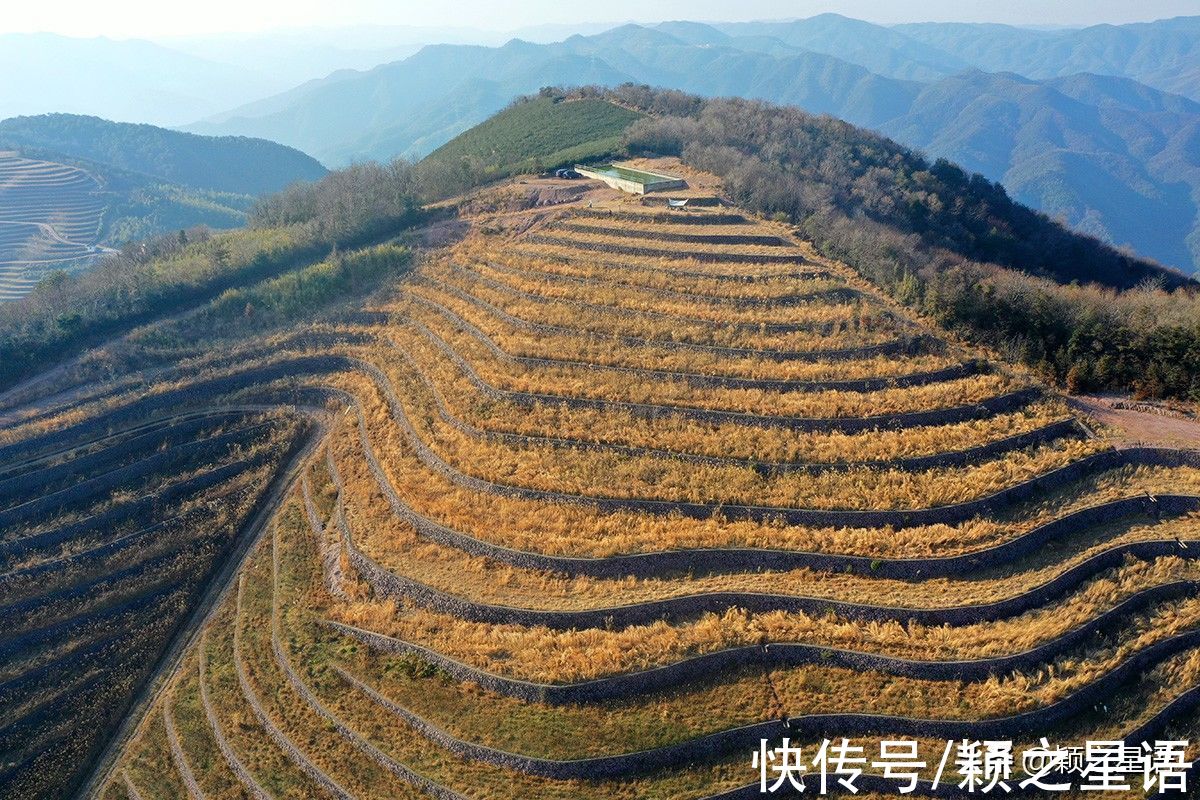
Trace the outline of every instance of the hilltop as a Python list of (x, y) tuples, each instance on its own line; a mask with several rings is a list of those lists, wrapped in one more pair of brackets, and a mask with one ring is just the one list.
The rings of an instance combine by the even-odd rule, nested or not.
[(466, 162), (467, 168), (486, 179), (497, 179), (521, 173), (539, 172), (602, 158), (620, 150), (624, 133), (629, 126), (645, 115), (600, 98), (568, 98), (548, 92), (538, 98), (523, 100), (454, 138), (430, 154), (427, 159), (431, 164), (451, 165)]
[[(789, 219), (765, 219), (729, 200), (762, 201), (742, 184), (669, 157), (641, 162), (727, 199), (725, 207), (676, 213), (586, 181), (571, 202), (538, 207), (542, 178), (501, 181), (458, 199), (460, 235), (409, 260), (390, 247), (345, 248), (322, 265), (233, 291), (187, 316), (162, 320), (3, 400), (15, 447), (0, 451), (0, 472), (49, 485), (71, 469), (95, 482), (38, 510), (8, 503), (0, 512), (34, 527), (20, 535), (21, 561), (6, 574), (11, 596), (43, 606), (39, 621), (71, 630), (67, 654), (25, 649), (22, 696), (56, 720), (83, 697), (90, 712), (130, 701), (93, 688), (73, 659), (148, 681), (107, 645), (113, 634), (166, 658), (94, 784), (101, 799), (262, 796), (570, 798), (667, 797), (697, 800), (758, 791), (749, 756), (763, 738), (811, 747), (843, 732), (871, 752), (882, 738), (963, 739), (984, 724), (998, 736), (1022, 737), (1029, 722), (1060, 744), (1170, 731), (1194, 741), (1200, 606), (1194, 599), (1200, 460), (1170, 446), (1120, 449), (1034, 375), (917, 318), (844, 263), (821, 255)], [(88, 749), (48, 723), (3, 741), (17, 756), (5, 777), (23, 790)], [(56, 519), (130, 513), (105, 503), (108, 492), (159, 499), (153, 529), (126, 525), (58, 551)], [(223, 590), (183, 604), (197, 611), (165, 651), (144, 627), (175, 575), (209, 575)], [(113, 571), (122, 624), (100, 631), (104, 605), (67, 599)], [(724, 109), (760, 131), (754, 107), (692, 106), (699, 127)], [(646, 105), (630, 137), (681, 124)], [(64, 554), (73, 566), (47, 587), (34, 578)], [(883, 793), (895, 785), (869, 766), (857, 785)], [(779, 123), (800, 134), (826, 122), (786, 116)], [(877, 728), (850, 728), (862, 713), (880, 716)], [(367, 184), (352, 172), (324, 186)], [(220, 479), (206, 495), (190, 475)], [(226, 447), (254, 433), (249, 454)], [(961, 197), (990, 196), (979, 184)]]
[[(685, 194), (721, 203), (680, 213), (589, 181), (448, 171), (443, 161), (356, 166), (264, 199), (244, 230), (156, 242), (143, 259), (119, 259), (0, 308), (0, 363), (33, 376), (0, 375), (0, 575), (10, 726), (0, 733), (0, 781), (22, 797), (63, 797), (84, 783), (103, 799), (264, 796), (395, 798), (431, 790), (444, 797), (710, 797), (757, 790), (747, 756), (764, 736), (812, 744), (866, 712), (885, 717), (878, 730), (846, 729), (870, 747), (886, 735), (924, 736), (933, 717), (938, 738), (963, 738), (983, 723), (1017, 737), (1028, 720), (1061, 743), (1170, 730), (1194, 741), (1197, 662), (1200, 458), (1167, 435), (1145, 448), (1070, 407), (1047, 379), (1102, 381), (1111, 386), (1194, 400), (1199, 316), (1187, 282), (1014, 204), (1000, 187), (860, 129), (793, 109), (628, 87), (615, 92), (549, 90), (513, 107), (451, 148), (454, 160), (508, 167), (613, 137), (635, 164), (687, 179)], [(1172, 279), (1180, 290), (1074, 287), (1067, 256), (1090, 262), (1116, 287)], [(1025, 313), (1067, 328), (1021, 348), (1003, 329)], [(438, 183), (448, 174), (483, 184), (466, 190)], [(1100, 697), (1110, 713), (1087, 715)]]
[(1194, 140), (1200, 125), (1200, 99), (1195, 90), (1200, 69), (1196, 18), (1048, 33), (1001, 26), (880, 26), (831, 14), (787, 23), (707, 24), (677, 21), (650, 27), (631, 25), (546, 45), (515, 40), (496, 48), (444, 45), (426, 47), (412, 57), (362, 72), (344, 71), (188, 126), (201, 133), (237, 133), (264, 137), (296, 146), (335, 166), (363, 158), (420, 157), (506, 106), (514, 96), (552, 85), (643, 83), (713, 97), (735, 96), (797, 106), (882, 132), (935, 158), (944, 156), (1005, 185), (1015, 198), (1114, 244), (1190, 272), (1199, 268), (1200, 166)]

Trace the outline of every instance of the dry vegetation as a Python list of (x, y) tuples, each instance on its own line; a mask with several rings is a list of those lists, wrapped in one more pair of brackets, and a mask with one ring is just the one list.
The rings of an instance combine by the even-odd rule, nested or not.
[[(285, 331), (357, 336), (343, 344), (303, 344), (276, 332), (237, 351), (201, 324), (141, 331), (147, 362), (118, 349), (88, 369), (143, 368), (186, 352), (184, 368), (157, 374), (149, 387), (113, 379), (111, 394), (87, 393), (18, 427), (20, 437), (98, 415), (139, 393), (189, 385), (191, 371), (222, 374), (304, 353), (339, 353), (365, 366), (281, 381), (254, 390), (324, 389), (329, 423), (320, 452), (308, 461), (231, 588), (124, 746), (101, 796), (117, 798), (349, 796), (366, 799), (420, 796), (415, 776), (469, 798), (701, 798), (754, 781), (747, 753), (727, 753), (677, 769), (583, 781), (549, 778), (454, 752), (418, 727), (424, 721), (457, 740), (534, 758), (567, 759), (631, 753), (786, 716), (852, 711), (969, 721), (1040, 709), (1085, 689), (1145, 650), (1200, 627), (1200, 600), (1182, 590), (1116, 614), (1099, 635), (1058, 646), (1061, 639), (1151, 588), (1200, 583), (1200, 515), (1128, 516), (1074, 529), (1021, 557), (982, 561), (948, 577), (901, 580), (862, 570), (681, 571), (600, 577), (536, 570), (432, 541), (395, 510), (398, 506), (482, 542), (537, 554), (588, 557), (722, 547), (806, 551), (880, 560), (982, 553), (1074, 511), (1110, 500), (1165, 493), (1200, 495), (1200, 468), (1128, 465), (1088, 474), (986, 514), (952, 524), (820, 528), (725, 517), (721, 504), (823, 509), (923, 509), (983, 497), (1112, 447), (1105, 439), (1068, 436), (953, 466), (917, 469), (886, 462), (971, 449), (1071, 418), (1054, 395), (964, 421), (853, 433), (792, 431), (743, 416), (710, 423), (677, 410), (718, 410), (750, 415), (846, 419), (972, 406), (1031, 384), (1028, 375), (997, 362), (976, 374), (854, 391), (797, 384), (908, 376), (986, 360), (984, 352), (942, 340), (837, 264), (760, 264), (755, 255), (811, 255), (779, 224), (682, 225), (630, 213), (618, 222), (567, 214), (536, 224), (497, 212), (459, 243), (432, 254), (390, 294), (372, 299), (365, 314)], [(628, 675), (732, 648), (799, 643), (922, 662), (998, 659), (1044, 645), (1054, 652), (1034, 665), (985, 677), (915, 678), (825, 662), (743, 666), (620, 699), (558, 705), (527, 702), (452, 677), (422, 657), (378, 649), (332, 625), (358, 628), (501, 677), (556, 685)], [(1200, 681), (1200, 651), (1188, 648), (1150, 665), (1113, 695), (1108, 716), (1081, 713), (1045, 734), (1072, 742), (1126, 732)], [(733, 597), (724, 611), (677, 615), (646, 624), (542, 627), (527, 612), (600, 610), (720, 592), (812, 599), (811, 611), (747, 611)], [(376, 567), (460, 603), (508, 607), (515, 621), (483, 624), (427, 599), (383, 596), (357, 569), (342, 534)], [(1015, 611), (979, 613), (958, 625), (919, 624), (908, 611), (969, 607), (1011, 599), (1078, 572), (1066, 589)], [(707, 516), (599, 509), (594, 496), (712, 504)], [(529, 241), (538, 233), (589, 243), (658, 249), (664, 256), (624, 256)], [(654, 241), (653, 234), (783, 236), (778, 245)], [(121, 504), (116, 495), (21, 528), (24, 537)], [(821, 353), (910, 339), (922, 335), (919, 347), (834, 361)], [(703, 376), (793, 382), (761, 388), (704, 385)], [(200, 513), (221, 491), (210, 489), (174, 504), (178, 514)], [(746, 254), (746, 263), (715, 263), (675, 257), (685, 251)], [(895, 620), (880, 623), (853, 615), (848, 604), (879, 606)], [(1103, 568), (1076, 570), (1103, 552), (1140, 547)], [(449, 477), (435, 459), (494, 486), (485, 491)], [(40, 558), (72, 558), (92, 543), (80, 539)], [(559, 493), (562, 503), (514, 495), (512, 487)], [(174, 478), (146, 481), (154, 492), (198, 472), (181, 468)], [(491, 397), (471, 381), (464, 365), (505, 396)], [(1197, 543), (1163, 555), (1147, 543)], [(256, 403), (250, 389), (228, 394), (228, 402)], [(604, 403), (568, 408), (564, 397)], [(813, 467), (771, 472), (766, 463)], [(829, 290), (801, 303), (777, 300)], [(545, 396), (530, 406), (512, 392)]]

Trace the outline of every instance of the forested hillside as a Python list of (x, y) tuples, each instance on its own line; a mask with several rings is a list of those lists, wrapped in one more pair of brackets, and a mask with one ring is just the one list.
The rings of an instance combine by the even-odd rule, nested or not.
[[(790, 221), (828, 255), (842, 259), (901, 300), (946, 325), (1036, 367), (1075, 390), (1132, 389), (1146, 396), (1200, 397), (1200, 305), (1196, 281), (1072, 231), (1009, 198), (1002, 187), (944, 160), (932, 162), (878, 135), (833, 119), (753, 101), (709, 100), (690, 113), (660, 114), (632, 125), (626, 139), (633, 152), (675, 153), (688, 163), (722, 176), (727, 193), (739, 204)], [(656, 92), (631, 88), (617, 92), (628, 105), (654, 104)]]
[(149, 237), (193, 228), (228, 229), (242, 226), (256, 197), (296, 182), (319, 179), (327, 171), (311, 157), (273, 142), (237, 137), (210, 138), (150, 126), (116, 123), (92, 117), (56, 114), (0, 120), (0, 273), (0, 301), (20, 296), (57, 271), (78, 272), (91, 268), (103, 254)]
[(316, 180), (326, 173), (325, 168), (314, 159), (294, 149), (265, 140), (242, 137), (205, 137), (153, 126), (112, 122), (101, 118), (66, 114), (50, 114), (34, 117), (17, 117), (0, 121), (0, 149), (20, 149), (55, 152), (157, 179), (163, 183), (232, 194), (255, 195), (277, 191), (296, 180)]
[(985, 70), (1016, 72), (1033, 78), (1048, 78), (1085, 72), (1131, 78), (1164, 91), (1182, 94), (1200, 102), (1200, 84), (1197, 60), (1200, 56), (1200, 17), (1192, 16), (1121, 25), (1101, 24), (1078, 29), (1044, 31), (997, 24), (912, 23), (895, 26), (894, 31)]
[(196, 132), (254, 134), (290, 144), (335, 165), (363, 158), (420, 157), (508, 104), (514, 95), (533, 92), (545, 85), (616, 85), (628, 81), (678, 89), (709, 97), (736, 96), (792, 105), (875, 129), (934, 157), (948, 158), (1005, 185), (1013, 197), (1118, 246), (1191, 272), (1200, 267), (1200, 104), (1171, 92), (1194, 93), (1200, 72), (1195, 19), (1166, 20), (1149, 25), (1103, 26), (1077, 31), (1042, 32), (999, 26), (883, 27), (831, 14), (787, 23), (629, 25), (544, 46), (516, 40), (498, 48), (441, 45), (426, 48), (410, 58), (361, 73), (343, 72), (194, 125)]
[[(364, 165), (333, 173), (313, 184), (294, 184), (287, 191), (259, 200), (250, 213), (247, 227), (227, 232), (212, 232), (202, 228), (154, 237), (103, 261), (94, 269), (77, 274), (57, 273), (19, 301), (0, 304), (0, 390), (101, 340), (122, 333), (148, 321), (196, 307), (226, 292), (313, 264), (335, 253), (338, 247), (360, 246), (395, 234), (425, 217), (417, 204), (419, 179), (410, 165), (399, 163), (390, 166)], [(334, 299), (339, 283), (324, 287)]]

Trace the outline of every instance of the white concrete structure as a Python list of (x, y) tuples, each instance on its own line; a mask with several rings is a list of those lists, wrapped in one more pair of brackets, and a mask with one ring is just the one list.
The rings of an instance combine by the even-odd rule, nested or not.
[(575, 171), (586, 177), (602, 181), (610, 187), (634, 194), (642, 195), (650, 192), (686, 188), (686, 181), (678, 177), (636, 168), (624, 163), (614, 162), (615, 163), (592, 166), (575, 165)]

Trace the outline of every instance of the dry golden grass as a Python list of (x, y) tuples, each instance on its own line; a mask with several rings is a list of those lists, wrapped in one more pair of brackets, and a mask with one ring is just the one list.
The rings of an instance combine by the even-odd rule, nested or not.
[(560, 404), (537, 404), (533, 407), (481, 398), (478, 391), (457, 366), (416, 331), (398, 331), (393, 339), (406, 342), (405, 351), (418, 362), (423, 373), (433, 380), (453, 415), (488, 429), (579, 440), (608, 442), (706, 455), (751, 459), (761, 463), (806, 461), (819, 463), (882, 460), (960, 450), (1035, 429), (1070, 416), (1062, 403), (1051, 399), (1037, 402), (1022, 410), (954, 424), (856, 433), (794, 431), (756, 428), (729, 422), (714, 423), (679, 417), (647, 418), (625, 410), (569, 408)]
[(839, 278), (850, 279), (853, 274), (843, 268), (832, 268), (826, 264), (801, 264), (722, 263), (685, 258), (651, 255), (618, 255), (595, 251), (581, 251), (566, 245), (550, 244), (519, 239), (506, 242), (503, 249), (488, 241), (469, 238), (462, 243), (462, 254), (476, 256), (480, 260), (504, 258), (507, 254), (516, 259), (515, 263), (578, 265), (600, 263), (617, 259), (636, 274), (659, 273), (672, 278), (682, 279), (684, 275), (699, 273), (717, 278), (728, 276), (750, 276), (758, 280), (790, 279), (797, 272), (824, 270)]
[[(464, 303), (450, 311), (481, 330), (508, 354), (517, 357), (548, 358), (599, 366), (630, 367), (663, 372), (678, 372), (696, 375), (802, 382), (840, 381), (864, 378), (891, 378), (946, 368), (963, 362), (961, 356), (931, 353), (879, 356), (838, 361), (765, 361), (748, 358), (724, 358), (704, 351), (668, 350), (651, 346), (632, 346), (617, 340), (561, 334), (536, 335), (508, 327), (505, 323), (477, 307)], [(445, 312), (424, 302), (415, 302), (405, 307), (405, 314), (423, 320), (440, 318), (451, 319)]]
[[(1200, 603), (1186, 600), (1134, 619), (1118, 645), (1097, 647), (1078, 660), (1070, 654), (1046, 669), (1028, 674), (1016, 674), (972, 684), (895, 678), (815, 665), (775, 670), (772, 678), (789, 714), (819, 713), (844, 709), (848, 699), (871, 696), (870, 711), (952, 718), (972, 718), (1005, 714), (1055, 701), (1124, 660), (1130, 653), (1200, 622)], [(656, 733), (632, 721), (650, 712), (649, 719), (670, 719), (668, 741), (684, 735), (697, 735), (715, 723), (738, 724), (743, 721), (729, 714), (754, 708), (755, 698), (766, 699), (763, 683), (739, 681), (734, 675), (714, 688), (704, 683), (666, 696), (643, 698), (635, 702), (603, 704), (608, 725), (595, 719), (596, 709), (555, 709), (556, 732), (585, 728), (598, 734), (579, 746), (575, 737), (556, 735), (557, 742), (547, 742), (534, 725), (516, 724), (497, 731), (480, 718), (478, 703), (487, 696), (469, 690), (465, 699), (454, 687), (447, 693), (434, 684), (407, 681), (383, 668), (376, 671), (398, 694), (397, 700), (463, 737), (524, 752), (562, 757), (626, 751), (664, 742), (644, 739)], [(485, 715), (516, 716), (519, 723), (527, 707), (509, 700), (493, 699)], [(342, 718), (349, 719), (357, 704), (339, 692), (325, 697), (347, 711)], [(303, 602), (285, 603), (293, 619)], [(354, 718), (369, 719), (369, 705)], [(777, 716), (777, 710), (767, 707), (765, 719)], [(296, 643), (296, 627), (290, 640)], [(639, 731), (631, 741), (631, 730)]]
[[(768, 306), (738, 306), (698, 297), (694, 299), (655, 295), (652, 291), (606, 283), (584, 284), (545, 277), (536, 273), (496, 268), (481, 262), (453, 266), (432, 261), (422, 267), (421, 274), (437, 281), (454, 284), (467, 289), (507, 294), (512, 290), (574, 307), (578, 303), (590, 303), (653, 315), (666, 315), (684, 323), (699, 323), (719, 327), (770, 324), (805, 324), (852, 319), (882, 327), (886, 321), (879, 319), (878, 311), (865, 302), (818, 295), (812, 300)], [(838, 282), (818, 279), (809, 281), (795, 281), (795, 293), (822, 292), (843, 287)]]
[[(854, 418), (924, 411), (972, 404), (1019, 389), (1021, 384), (1005, 374), (985, 373), (925, 385), (864, 392), (837, 390), (802, 392), (694, 386), (686, 381), (644, 378), (577, 367), (525, 367), (501, 361), (471, 334), (459, 332), (442, 316), (429, 314), (422, 320), (491, 386), (513, 391), (588, 398), (608, 401), (727, 411), (759, 415), (819, 418)], [(394, 338), (406, 351), (415, 352), (427, 345), (420, 333), (398, 331)]]
[(869, 298), (858, 298), (847, 294), (848, 288), (839, 280), (820, 277), (779, 281), (774, 291), (732, 297), (718, 288), (710, 292), (700, 291), (685, 281), (674, 287), (659, 288), (634, 282), (612, 281), (608, 272), (602, 278), (577, 278), (543, 270), (528, 264), (518, 267), (503, 265), (491, 258), (484, 261), (454, 262), (450, 269), (463, 279), (476, 281), (487, 285), (493, 282), (529, 294), (565, 302), (582, 301), (653, 314), (668, 314), (691, 320), (704, 320), (716, 325), (811, 324), (806, 312), (824, 313), (827, 308), (838, 307), (853, 311), (857, 316), (877, 324), (894, 323), (872, 305)]
[[(896, 333), (889, 331), (863, 331), (848, 314), (853, 310), (845, 307), (826, 306), (829, 312), (824, 321), (837, 321), (839, 329), (829, 334), (810, 332), (766, 333), (674, 318), (659, 318), (642, 315), (628, 316), (576, 305), (564, 301), (537, 302), (480, 283), (468, 284), (456, 275), (458, 289), (488, 302), (521, 320), (607, 336), (628, 336), (651, 340), (759, 351), (821, 351), (854, 348), (896, 340)], [(410, 290), (440, 302), (451, 292), (437, 291), (442, 284), (423, 281), (412, 285)], [(752, 352), (746, 355), (761, 357)]]
[[(726, 356), (700, 350), (674, 349), (651, 343), (643, 345), (630, 345), (613, 336), (564, 333), (544, 334), (524, 331), (513, 327), (476, 305), (430, 285), (414, 286), (413, 294), (446, 308), (487, 333), (510, 354), (540, 357), (561, 357), (565, 354), (574, 359), (593, 363), (715, 375), (782, 380), (825, 380), (894, 375), (946, 366), (961, 359), (951, 355), (881, 356), (833, 361), (772, 360), (750, 356)], [(423, 318), (432, 311), (425, 302), (402, 301), (392, 307), (399, 315)]]
[[(801, 267), (751, 281), (733, 279), (742, 277), (738, 271), (702, 271), (697, 273), (650, 269), (640, 270), (623, 265), (624, 261), (614, 262), (600, 259), (563, 261), (555, 259), (541, 259), (509, 249), (497, 250), (475, 247), (464, 247), (458, 254), (456, 263), (487, 266), (489, 275), (501, 280), (514, 273), (576, 287), (589, 285), (580, 280), (643, 291), (666, 290), (695, 296), (698, 303), (741, 301), (767, 301), (817, 289), (842, 287), (846, 285), (838, 276), (820, 277), (818, 269)], [(796, 277), (807, 272), (814, 273), (812, 277)]]
[[(279, 518), (280, 572), (275, 591), (279, 593), (278, 611), (284, 651), (305, 682), (329, 710), (364, 737), (421, 774), (455, 787), (466, 786), (473, 797), (607, 797), (611, 787), (530, 777), (455, 758), (430, 743), (351, 688), (324, 666), (329, 660), (323, 640), (327, 638), (312, 615), (326, 602), (320, 591), (315, 551), (294, 496)], [(246, 663), (262, 680), (264, 689), (271, 692), (274, 706), (286, 720), (301, 716), (294, 690), (286, 682), (270, 655), (270, 577), (264, 564), (262, 571), (246, 582), (242, 608), (242, 652)], [(342, 742), (295, 735), (309, 756), (335, 777), (344, 778), (347, 788), (357, 787), (364, 797), (391, 797), (396, 785), (391, 779), (377, 780), (376, 765), (361, 761), (358, 755), (335, 761), (339, 753), (316, 752), (328, 744), (341, 751)], [(456, 734), (475, 741), (481, 738), (477, 725), (455, 720), (453, 707), (444, 707), (435, 719)], [(438, 697), (448, 699), (464, 693), (463, 688), (435, 677), (425, 684), (436, 694), (426, 698), (425, 712), (437, 713), (437, 707), (428, 701)], [(664, 785), (648, 794), (675, 795), (669, 787), (695, 783), (695, 775), (651, 779), (649, 786)], [(472, 711), (473, 721), (496, 722), (498, 710), (485, 705)], [(474, 695), (468, 687), (460, 702), (469, 703)], [(672, 728), (668, 719), (660, 719), (660, 728)], [(376, 779), (363, 786), (366, 777)], [(353, 777), (345, 771), (354, 768)], [(529, 736), (541, 735), (531, 730)]]
[(952, 504), (987, 495), (1108, 448), (1105, 443), (1093, 440), (1066, 439), (1031, 451), (1019, 451), (967, 467), (926, 470), (921, 472), (862, 468), (828, 471), (814, 475), (795, 473), (766, 477), (747, 467), (703, 465), (650, 456), (640, 457), (567, 448), (508, 445), (470, 437), (440, 420), (429, 393), (410, 371), (393, 369), (391, 375), (421, 435), (444, 459), (468, 474), (505, 484), (598, 497), (629, 497), (687, 502), (722, 503), (800, 508), (913, 508)]
[[(1197, 576), (1196, 567), (1178, 559), (1166, 558), (1148, 562), (1133, 561), (1095, 578), (1067, 597), (1011, 619), (956, 627), (856, 621), (837, 617), (780, 612), (753, 614), (734, 608), (722, 614), (705, 614), (694, 621), (673, 625), (663, 621), (619, 629), (552, 630), (547, 628), (475, 623), (387, 601), (367, 601), (343, 604), (330, 608), (329, 619), (425, 646), (480, 669), (520, 679), (554, 683), (580, 681), (654, 668), (699, 654), (735, 647), (773, 642), (800, 642), (920, 660), (964, 660), (1013, 654), (1053, 640), (1149, 586)], [(1152, 634), (1160, 623), (1173, 632), (1174, 619), (1183, 627), (1194, 625), (1198, 611), (1194, 599), (1154, 610), (1144, 628)]]
[(742, 261), (748, 264), (757, 263), (756, 256), (800, 255), (796, 248), (788, 246), (783, 247), (754, 244), (723, 244), (655, 241), (650, 239), (633, 239), (616, 234), (578, 230), (566, 231), (545, 230), (545, 234), (567, 238), (584, 245), (601, 245), (634, 246), (651, 250), (661, 250), (664, 257), (675, 259), (685, 259), (689, 254), (696, 253), (730, 254), (740, 256)]
[[(615, 215), (609, 219), (567, 215), (546, 226), (541, 230), (568, 233), (573, 231), (604, 233), (615, 230), (622, 231), (632, 230), (643, 232), (694, 235), (758, 235), (779, 235), (750, 219), (743, 223), (729, 223), (687, 224), (662, 220), (640, 220), (631, 215)], [(780, 247), (780, 253), (796, 247), (788, 243), (790, 247)], [(665, 242), (659, 244), (690, 244), (686, 242)]]
[[(1114, 545), (1150, 540), (1161, 541), (1175, 536), (1186, 540), (1200, 539), (1200, 517), (1195, 516), (1156, 525), (1135, 524), (1127, 529), (1121, 526), (1091, 538), (1081, 538), (1069, 552), (1050, 559), (1029, 558), (965, 580), (937, 579), (915, 584), (905, 581), (804, 570), (706, 575), (682, 575), (656, 579), (567, 577), (513, 567), (464, 554), (420, 538), (408, 525), (395, 518), (367, 471), (356, 463), (362, 455), (346, 437), (347, 452), (339, 456), (339, 467), (346, 484), (346, 516), (357, 545), (386, 568), (452, 594), (483, 603), (542, 609), (580, 609), (618, 606), (698, 593), (726, 591), (767, 592), (899, 607), (932, 608), (980, 604), (1016, 595), (1049, 581), (1067, 569)], [(394, 488), (416, 503), (419, 486), (402, 483)]]
[[(1161, 491), (1161, 486), (1172, 486), (1174, 491), (1187, 492), (1200, 489), (1200, 470), (1189, 468), (1170, 469), (1141, 467), (1112, 470), (1075, 483), (1039, 503), (1022, 505), (1014, 515), (947, 526), (924, 526), (896, 531), (885, 528), (851, 529), (821, 529), (710, 518), (701, 520), (678, 517), (652, 517), (631, 512), (601, 513), (587, 506), (550, 504), (493, 496), (449, 487), (429, 499), (428, 505), (413, 498), (415, 508), (457, 529), (516, 548), (561, 554), (596, 555), (687, 547), (742, 546), (843, 552), (894, 557), (957, 553), (996, 543), (1072, 510), (1117, 498)], [(404, 454), (407, 448), (386, 407), (366, 381), (346, 376), (344, 386), (362, 398), (375, 447), (382, 453)], [(395, 470), (403, 469), (404, 461), (385, 461), (384, 466), (396, 484), (407, 483)], [(427, 468), (418, 468), (423, 483), (432, 486)]]
[[(519, 569), (435, 544), (396, 518), (367, 466), (355, 412), (339, 414), (325, 444), (345, 488), (340, 497), (322, 457), (305, 472), (320, 529), (314, 535), (295, 487), (201, 640), (207, 662), (203, 683), (229, 742), (276, 798), (301, 798), (322, 793), (283, 754), (248, 708), (234, 669), (240, 660), (272, 721), (317, 765), (362, 800), (416, 796), (415, 791), (333, 728), (290, 683), (272, 648), (275, 629), (285, 657), (328, 710), (389, 756), (467, 796), (496, 800), (527, 798), (700, 798), (754, 779), (743, 753), (680, 770), (620, 781), (550, 781), (465, 761), (430, 743), (340, 678), (332, 666), (341, 664), (389, 697), (462, 739), (553, 759), (626, 752), (783, 715), (851, 711), (962, 719), (998, 716), (1050, 704), (1105, 674), (1143, 648), (1200, 625), (1200, 598), (1159, 602), (1041, 668), (970, 683), (902, 678), (814, 663), (762, 672), (757, 666), (628, 701), (555, 708), (498, 697), (430, 670), (416, 660), (381, 655), (330, 631), (321, 621), (331, 619), (410, 641), (497, 674), (544, 682), (577, 681), (646, 669), (729, 647), (795, 641), (921, 660), (997, 657), (1050, 642), (1148, 587), (1200, 578), (1200, 564), (1174, 557), (1125, 560), (1062, 597), (1016, 617), (955, 627), (857, 621), (828, 614), (724, 612), (678, 622), (564, 631), (514, 625), (484, 625), (374, 598), (343, 554), (329, 563), (322, 558), (337, 532), (327, 521), (343, 509), (357, 546), (387, 569), (471, 601), (547, 610), (594, 609), (713, 591), (765, 592), (910, 608), (961, 607), (1019, 595), (1106, 549), (1136, 542), (1200, 538), (1200, 513), (1156, 524), (1132, 518), (1097, 525), (1011, 563), (982, 568), (969, 576), (914, 582), (804, 570), (601, 580)], [(1053, 397), (1017, 412), (946, 426), (855, 434), (815, 434), (634, 417), (624, 412), (521, 406), (487, 400), (411, 325), (379, 327), (380, 345), (336, 349), (371, 361), (387, 374), (423, 440), (462, 471), (495, 481), (563, 492), (808, 507), (915, 508), (974, 498), (1096, 452), (1105, 442), (1068, 440), (964, 467), (913, 472), (863, 469), (765, 478), (747, 467), (704, 467), (675, 460), (477, 441), (439, 420), (432, 396), (392, 338), (436, 385), (455, 415), (485, 428), (769, 461), (870, 461), (964, 449), (1069, 417)], [(630, 269), (603, 265), (607, 255), (473, 235), (443, 256), (474, 264), (481, 276), (548, 299), (537, 303), (433, 263), (422, 270), (523, 318), (576, 329), (761, 350), (855, 347), (892, 340), (906, 324), (887, 318), (893, 307), (836, 263), (830, 282), (775, 278), (740, 284), (675, 273), (782, 275), (806, 265), (709, 264), (681, 258), (621, 257)], [(359, 398), (369, 445), (398, 494), (419, 513), (486, 541), (544, 553), (593, 556), (694, 547), (790, 548), (882, 558), (959, 554), (997, 545), (1072, 510), (1146, 491), (1200, 493), (1200, 469), (1125, 467), (1093, 475), (1003, 513), (954, 525), (844, 529), (599, 511), (593, 506), (530, 501), (461, 489), (416, 458), (381, 393), (367, 375), (344, 373), (297, 382), (343, 389)], [(416, 281), (377, 307), (424, 321), (493, 384), (510, 390), (787, 415), (860, 417), (976, 402), (1025, 383), (1007, 372), (906, 389), (812, 393), (710, 389), (567, 365), (525, 368), (500, 359), (441, 315), (403, 297), (407, 290), (436, 301), (477, 325), (510, 354), (693, 372), (802, 380), (844, 379), (934, 370), (976, 354), (960, 348), (938, 354), (809, 364), (622, 344), (607, 336), (539, 336), (512, 328), (436, 283)], [(1065, 724), (1055, 740), (1116, 736), (1200, 680), (1200, 649), (1167, 660), (1114, 698), (1109, 716)], [(193, 648), (168, 695), (182, 744), (207, 798), (240, 797), (201, 707), (199, 655)], [(144, 784), (147, 799), (183, 796), (156, 707), (118, 766)], [(709, 299), (663, 298), (621, 282), (717, 297), (767, 298), (843, 283), (868, 292), (867, 301), (782, 308), (724, 308)], [(835, 322), (831, 336), (729, 328), (732, 320)], [(778, 225), (690, 226), (634, 221), (642, 229), (692, 233), (787, 232)], [(664, 249), (778, 254), (792, 248), (667, 244)], [(542, 229), (586, 241), (656, 246), (650, 241), (565, 229)], [(621, 316), (579, 307), (569, 299), (674, 314)], [(52, 427), (115, 403), (104, 399), (35, 424)], [(234, 361), (198, 355), (195, 367), (217, 375)], [(332, 563), (344, 596), (330, 597), (323, 569)], [(114, 781), (102, 796), (118, 800), (129, 793)], [(187, 351), (188, 343), (163, 341), (162, 353)], [(602, 279), (586, 286), (554, 276)], [(184, 384), (161, 380), (148, 391)]]

